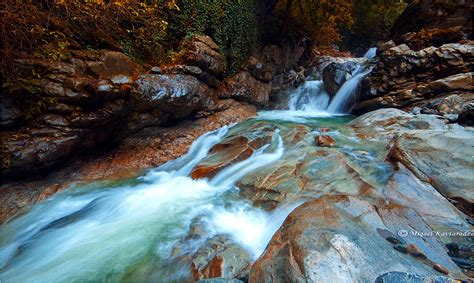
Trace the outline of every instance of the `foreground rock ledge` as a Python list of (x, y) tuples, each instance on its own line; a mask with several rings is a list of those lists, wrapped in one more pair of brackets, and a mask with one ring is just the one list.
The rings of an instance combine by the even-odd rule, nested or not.
[(344, 282), (349, 278), (354, 282), (374, 282), (377, 277), (391, 271), (409, 272), (424, 276), (437, 276), (444, 275), (432, 268), (437, 264), (444, 266), (452, 277), (464, 279), (465, 275), (448, 256), (443, 247), (435, 238), (425, 238), (407, 237), (399, 241), (404, 241), (414, 244), (427, 258), (423, 259), (397, 251), (392, 243), (384, 239), (382, 231), (389, 235), (393, 234), (395, 239), (397, 231), (404, 230), (410, 231), (413, 229), (421, 231), (428, 229), (422, 218), (412, 210), (399, 206), (384, 205), (376, 207), (367, 202), (353, 197), (343, 196), (325, 196), (321, 198), (309, 201), (296, 209), (289, 215), (282, 226), (273, 237), (266, 250), (253, 266), (250, 273), (249, 282), (323, 282), (329, 278), (336, 282)]

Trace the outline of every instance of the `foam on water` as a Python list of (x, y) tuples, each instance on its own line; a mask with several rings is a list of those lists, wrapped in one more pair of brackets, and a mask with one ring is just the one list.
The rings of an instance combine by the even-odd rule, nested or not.
[(157, 257), (169, 257), (174, 243), (185, 235), (189, 224), (194, 217), (204, 217), (213, 227), (213, 234), (227, 233), (244, 247), (256, 258), (260, 255), (273, 234), (292, 209), (281, 208), (270, 214), (254, 207), (242, 200), (233, 201), (232, 205), (228, 205), (222, 197), (227, 191), (234, 189), (235, 182), (248, 173), (277, 161), (283, 153), (284, 147), (281, 137), (276, 130), (271, 143), (262, 147), (246, 160), (226, 168), (211, 180), (204, 179), (194, 180), (187, 176), (192, 168), (189, 164), (197, 164), (208, 152), (211, 147), (222, 140), (227, 131), (226, 127), (214, 132), (208, 133), (197, 140), (186, 155), (149, 172), (135, 185), (124, 185), (106, 189), (70, 190), (63, 192), (32, 208), (30, 212), (5, 225), (0, 233), (1, 238), (0, 259), (0, 281), (5, 282), (55, 282), (119, 280), (126, 269), (154, 250)]

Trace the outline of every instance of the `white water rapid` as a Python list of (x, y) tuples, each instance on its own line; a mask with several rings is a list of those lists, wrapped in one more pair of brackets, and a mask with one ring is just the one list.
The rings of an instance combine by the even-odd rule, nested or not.
[(150, 254), (162, 260), (170, 256), (173, 245), (185, 235), (193, 218), (200, 217), (207, 223), (211, 235), (226, 233), (243, 246), (256, 258), (261, 254), (274, 233), (296, 205), (279, 208), (271, 213), (265, 212), (236, 197), (222, 197), (227, 194), (236, 195), (235, 182), (248, 173), (278, 161), (284, 151), (283, 141), (276, 129), (270, 144), (262, 147), (247, 159), (226, 168), (210, 180), (204, 179), (195, 180), (187, 176), (193, 167), (206, 156), (211, 147), (221, 141), (229, 129), (225, 127), (217, 131), (208, 133), (196, 140), (187, 154), (149, 172), (134, 182), (103, 187), (94, 183), (87, 187), (69, 189), (35, 206), (26, 214), (5, 225), (0, 233), (0, 281), (4, 283), (13, 282), (51, 282), (118, 281), (129, 266)]
[(301, 203), (295, 200), (291, 203), (283, 203), (270, 213), (252, 206), (250, 202), (239, 195), (239, 190), (234, 184), (246, 176), (281, 161), (286, 149), (277, 125), (281, 119), (294, 123), (306, 123), (315, 117), (331, 118), (348, 112), (353, 102), (354, 95), (360, 81), (370, 70), (361, 67), (340, 89), (331, 100), (321, 81), (307, 81), (290, 96), (288, 111), (261, 111), (255, 120), (269, 120), (275, 125), (271, 142), (259, 148), (248, 158), (228, 166), (211, 179), (193, 179), (189, 176), (193, 169), (208, 155), (211, 148), (229, 136), (232, 126), (204, 134), (194, 142), (187, 154), (149, 171), (141, 177), (118, 181), (106, 181), (72, 187), (34, 206), (24, 214), (17, 217), (1, 227), (0, 236), (0, 283), (35, 282), (110, 282), (127, 281), (127, 276), (134, 276), (146, 269), (159, 278), (152, 280), (146, 274), (143, 281), (178, 281), (189, 277), (190, 270), (169, 261), (176, 246), (187, 235), (191, 223), (197, 219), (206, 225), (206, 238), (198, 242), (189, 241), (186, 252), (191, 255), (207, 239), (215, 235), (226, 234), (248, 251), (256, 259), (262, 253), (275, 232), (282, 224), (288, 214)]

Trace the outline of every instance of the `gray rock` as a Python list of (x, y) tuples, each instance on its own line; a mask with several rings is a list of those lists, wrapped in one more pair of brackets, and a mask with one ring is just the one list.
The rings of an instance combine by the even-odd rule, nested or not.
[(453, 283), (458, 281), (442, 276), (422, 276), (410, 273), (404, 272), (389, 272), (379, 276), (375, 279), (375, 283), (398, 283), (402, 282), (407, 283)]
[(188, 116), (202, 109), (208, 103), (209, 95), (209, 88), (193, 76), (177, 74), (165, 74), (161, 75), (143, 75), (135, 82), (134, 95), (135, 108), (140, 111), (158, 110), (167, 113), (174, 119), (180, 119)]
[[(397, 232), (403, 230), (410, 230), (425, 231), (429, 228), (420, 216), (412, 210), (403, 207), (379, 205), (373, 206), (366, 202), (356, 198), (344, 196), (326, 196), (319, 199), (309, 201), (294, 210), (287, 218), (280, 229), (276, 232), (264, 253), (251, 268), (249, 282), (265, 282), (269, 281), (286, 282), (321, 282), (330, 278), (335, 282), (343, 282), (347, 280), (358, 282), (374, 282), (377, 278), (385, 273), (394, 271), (411, 272), (424, 276), (435, 276), (439, 275), (427, 261), (396, 251), (391, 243), (382, 239), (375, 230), (379, 228)], [(407, 243), (414, 243), (430, 260), (443, 265), (449, 269), (450, 275), (456, 278), (467, 278), (446, 253), (444, 247), (435, 238), (405, 237)]]

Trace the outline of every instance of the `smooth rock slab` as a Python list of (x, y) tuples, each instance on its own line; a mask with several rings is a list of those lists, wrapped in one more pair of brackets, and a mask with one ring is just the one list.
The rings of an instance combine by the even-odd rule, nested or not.
[(423, 239), (406, 238), (406, 242), (415, 244), (429, 259), (424, 260), (396, 251), (390, 242), (384, 240), (377, 232), (377, 228), (384, 229), (397, 233), (401, 229), (415, 229), (424, 230), (428, 227), (418, 214), (412, 210), (399, 206), (375, 206), (356, 198), (344, 196), (325, 196), (319, 199), (309, 201), (297, 208), (289, 215), (280, 229), (276, 232), (264, 253), (252, 267), (248, 282), (323, 282), (330, 278), (334, 282), (374, 282), (376, 278), (385, 273), (392, 271), (412, 272), (424, 276), (440, 276), (438, 272), (433, 269), (433, 264), (440, 264), (450, 271), (450, 275), (460, 279), (466, 277), (445, 252), (444, 248), (435, 238)]

